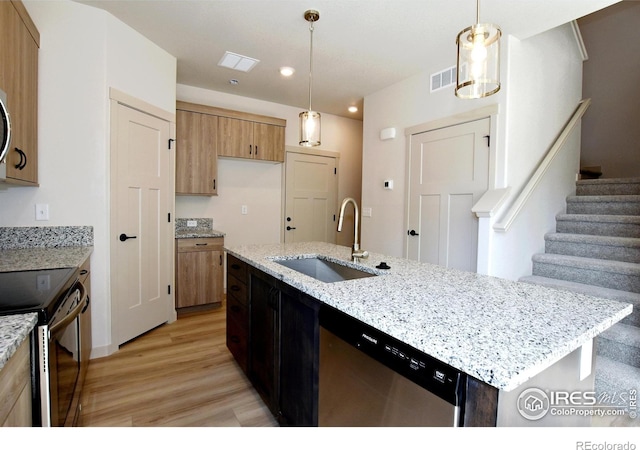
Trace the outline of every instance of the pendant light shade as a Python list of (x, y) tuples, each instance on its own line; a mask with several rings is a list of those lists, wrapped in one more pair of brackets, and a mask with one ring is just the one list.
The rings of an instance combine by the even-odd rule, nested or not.
[(317, 146), (321, 144), (321, 120), (320, 113), (312, 110), (311, 102), (312, 96), (312, 79), (313, 57), (313, 23), (319, 20), (319, 13), (314, 10), (307, 10), (304, 15), (305, 20), (310, 23), (310, 57), (309, 80), (309, 109), (300, 113), (299, 116), (300, 138), (299, 145), (307, 147)]
[(459, 33), (456, 40), (457, 46), (457, 79), (455, 93), (459, 98), (472, 99), (486, 97), (500, 91), (500, 67), (499, 62), (501, 29), (491, 24), (479, 23), (479, 0), (477, 0), (477, 17), (476, 24), (466, 28)]

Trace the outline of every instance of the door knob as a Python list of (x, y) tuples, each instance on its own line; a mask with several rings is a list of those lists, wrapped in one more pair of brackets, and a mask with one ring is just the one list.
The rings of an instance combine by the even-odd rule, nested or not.
[(418, 233), (414, 230), (410, 230), (409, 232), (408, 230), (408, 235), (414, 236), (418, 236), (420, 234)]
[(295, 227), (287, 226), (286, 229), (288, 231), (297, 229)]
[(136, 236), (128, 236), (124, 233), (123, 233), (119, 235), (119, 240), (123, 242), (127, 240), (128, 239), (134, 239), (138, 237)]

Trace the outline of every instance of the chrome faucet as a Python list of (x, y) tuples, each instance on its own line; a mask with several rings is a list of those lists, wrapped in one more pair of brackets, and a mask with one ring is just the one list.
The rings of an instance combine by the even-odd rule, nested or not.
[(337, 230), (338, 232), (342, 231), (342, 227), (344, 216), (345, 207), (348, 203), (352, 203), (354, 207), (354, 241), (352, 249), (352, 258), (354, 262), (357, 262), (359, 258), (366, 258), (370, 255), (368, 252), (360, 249), (358, 228), (359, 230), (359, 210), (358, 206), (356, 202), (353, 198), (347, 197), (342, 202), (340, 210), (338, 226)]

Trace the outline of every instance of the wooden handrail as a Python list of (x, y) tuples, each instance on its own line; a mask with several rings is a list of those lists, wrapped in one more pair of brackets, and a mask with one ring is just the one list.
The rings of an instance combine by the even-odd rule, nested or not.
[(547, 171), (555, 157), (563, 147), (568, 138), (575, 127), (584, 115), (591, 103), (591, 99), (585, 99), (580, 101), (573, 114), (566, 124), (557, 138), (527, 183), (499, 222), (493, 226), (494, 230), (503, 232), (507, 231)]

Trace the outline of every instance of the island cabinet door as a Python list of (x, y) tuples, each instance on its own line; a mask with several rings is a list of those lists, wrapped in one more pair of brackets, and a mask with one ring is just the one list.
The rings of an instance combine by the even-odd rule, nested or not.
[(250, 316), (249, 371), (248, 376), (253, 385), (273, 414), (278, 415), (277, 395), (278, 345), (279, 347), (278, 330), (279, 293), (274, 279), (265, 274), (252, 270), (250, 270)]
[(318, 426), (318, 400), (319, 324), (318, 318), (319, 304), (316, 300), (290, 288), (281, 290), (280, 297), (280, 366), (279, 387), (280, 395), (278, 420), (282, 426)]

